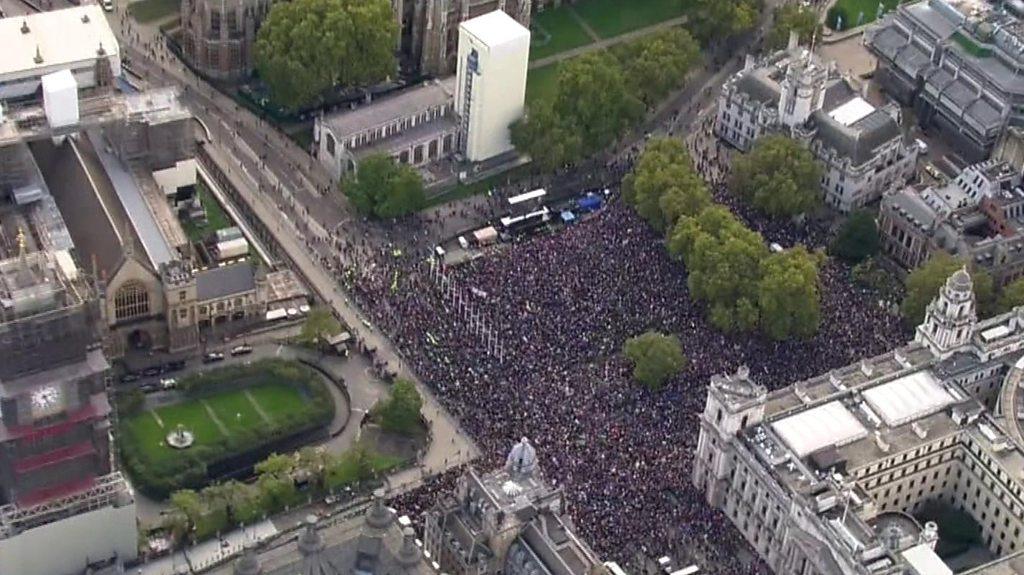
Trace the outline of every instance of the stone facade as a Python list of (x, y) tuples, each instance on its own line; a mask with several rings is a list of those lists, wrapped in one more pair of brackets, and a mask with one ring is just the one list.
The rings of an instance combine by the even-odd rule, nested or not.
[(195, 68), (208, 77), (219, 80), (239, 80), (253, 72), (256, 35), (259, 27), (269, 12), (271, 0), (183, 0), (181, 4), (181, 44), (184, 56)]
[(1021, 450), (1016, 390), (1020, 380), (1024, 342), (1024, 308), (980, 322), (975, 316), (972, 282), (964, 269), (953, 274), (929, 308), (913, 342), (895, 350), (770, 393), (745, 370), (711, 379), (693, 469), (693, 482), (704, 494), (709, 505), (722, 509), (759, 555), (779, 574), (856, 574), (953, 573), (948, 570), (923, 571), (925, 565), (942, 565), (935, 552), (937, 527), (914, 518), (924, 505), (937, 502), (966, 512), (980, 525), (982, 544), (998, 559), (970, 573), (1003, 573), (1007, 559), (1024, 549), (1024, 483), (1024, 454)]

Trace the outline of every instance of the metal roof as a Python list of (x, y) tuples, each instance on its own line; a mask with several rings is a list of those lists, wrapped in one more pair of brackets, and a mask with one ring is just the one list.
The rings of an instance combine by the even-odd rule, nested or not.
[(833, 401), (782, 419), (771, 424), (772, 428), (785, 444), (801, 458), (827, 446), (842, 446), (867, 436), (867, 430), (840, 401)]
[(890, 427), (896, 427), (934, 413), (954, 402), (952, 395), (941, 385), (930, 371), (922, 370), (870, 389), (863, 392), (863, 397)]
[(530, 36), (529, 30), (502, 10), (494, 10), (490, 12), (466, 21), (460, 24), (460, 29), (473, 36), (486, 46), (494, 46), (524, 39), (529, 40)]

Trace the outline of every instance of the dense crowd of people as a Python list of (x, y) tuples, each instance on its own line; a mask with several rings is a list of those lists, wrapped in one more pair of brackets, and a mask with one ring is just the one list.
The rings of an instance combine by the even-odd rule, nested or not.
[[(564, 230), (499, 248), (493, 253), (445, 272), (499, 337), (504, 361), (486, 351), (487, 342), (441, 294), (423, 258), (383, 256), (351, 278), (352, 292), (399, 347), (419, 375), (476, 440), (487, 458), (477, 466), (485, 470), (499, 466), (513, 440), (528, 436), (538, 449), (545, 477), (565, 488), (579, 531), (603, 557), (627, 562), (638, 553), (652, 555), (675, 551), (722, 573), (762, 572), (757, 560), (738, 561), (739, 534), (719, 511), (712, 509), (691, 485), (691, 466), (709, 377), (748, 365), (754, 379), (774, 389), (884, 351), (906, 341), (898, 319), (879, 309), (872, 295), (854, 286), (847, 268), (829, 261), (821, 271), (822, 330), (808, 341), (771, 342), (753, 334), (720, 334), (705, 321), (705, 309), (687, 294), (685, 266), (669, 258), (659, 237), (629, 208), (615, 201), (604, 210)], [(630, 367), (619, 352), (625, 339), (650, 329), (678, 335), (688, 360), (685, 370), (660, 392), (652, 392), (630, 381)], [(399, 500), (398, 505), (415, 517), (451, 485), (452, 472)]]

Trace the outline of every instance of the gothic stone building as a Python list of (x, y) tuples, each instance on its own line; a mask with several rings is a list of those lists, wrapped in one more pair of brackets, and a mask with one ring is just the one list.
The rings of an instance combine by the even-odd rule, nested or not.
[(269, 12), (271, 4), (270, 0), (183, 0), (181, 4), (181, 35), (180, 40), (184, 56), (195, 68), (208, 77), (220, 80), (237, 80), (249, 74), (253, 70), (256, 34), (261, 23)]

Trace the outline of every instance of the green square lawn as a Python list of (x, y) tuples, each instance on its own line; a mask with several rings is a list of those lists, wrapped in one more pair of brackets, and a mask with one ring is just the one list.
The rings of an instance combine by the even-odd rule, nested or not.
[(306, 409), (307, 401), (299, 391), (293, 387), (281, 385), (266, 385), (249, 389), (251, 394), (270, 418), (276, 419), (282, 415), (301, 412)]
[(635, 30), (656, 24), (683, 15), (685, 2), (680, 0), (595, 0), (583, 0), (574, 6), (578, 14), (603, 38), (611, 38)]
[(533, 18), (530, 56), (531, 60), (541, 59), (589, 44), (592, 40), (583, 28), (572, 15), (566, 5), (555, 9), (549, 9), (535, 14)]
[(529, 70), (527, 79), (526, 98), (527, 105), (540, 100), (544, 100), (553, 98), (556, 92), (557, 86), (557, 76), (559, 64), (555, 63), (539, 68)]

